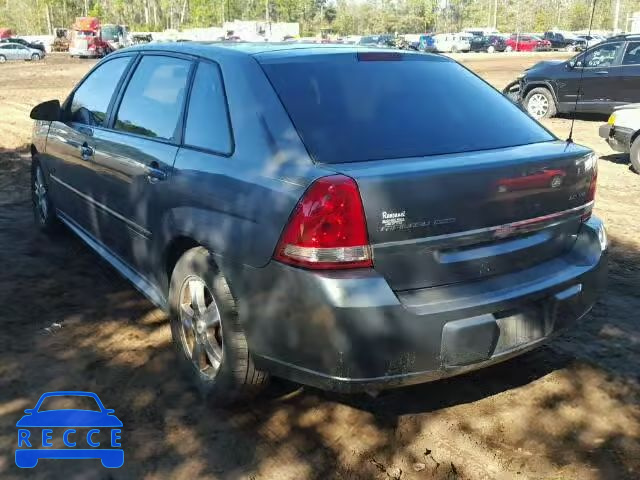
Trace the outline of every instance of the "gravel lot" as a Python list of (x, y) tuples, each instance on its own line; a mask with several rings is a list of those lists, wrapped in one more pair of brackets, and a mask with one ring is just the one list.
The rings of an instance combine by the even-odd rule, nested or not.
[[(640, 177), (631, 171), (624, 157), (614, 154), (596, 134), (603, 117), (580, 117), (576, 122), (575, 141), (590, 146), (601, 155), (596, 212), (607, 222), (612, 243), (609, 290), (583, 324), (534, 352), (483, 371), (443, 381), (388, 392), (375, 399), (363, 396), (340, 397), (278, 381), (254, 404), (230, 412), (205, 406), (176, 369), (166, 318), (78, 240), (64, 232), (54, 243), (34, 230), (29, 202), (29, 160), (26, 150), (30, 137), (29, 108), (43, 100), (64, 97), (93, 63), (54, 54), (43, 62), (1, 65), (0, 120), (0, 327), (0, 478), (135, 479), (197, 478), (202, 479), (541, 479), (640, 479)], [(12, 458), (17, 436), (15, 424), (25, 408), (31, 408), (42, 393), (55, 390), (91, 390), (124, 422), (125, 467), (107, 471), (96, 461), (68, 462), (44, 460), (32, 471), (19, 471)], [(466, 55), (456, 57), (500, 89), (522, 70), (542, 58), (554, 58), (564, 54), (526, 55)], [(567, 138), (570, 122), (566, 117), (544, 123), (561, 138)]]

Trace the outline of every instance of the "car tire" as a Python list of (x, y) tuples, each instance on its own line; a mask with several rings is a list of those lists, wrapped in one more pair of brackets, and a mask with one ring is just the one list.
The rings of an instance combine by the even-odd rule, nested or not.
[(458, 50), (456, 46), (452, 46), (451, 51), (452, 54), (454, 54), (458, 52)]
[(217, 406), (224, 406), (252, 398), (266, 386), (269, 378), (268, 373), (257, 369), (252, 359), (242, 327), (239, 322), (237, 304), (226, 279), (213, 260), (211, 253), (203, 247), (195, 247), (184, 253), (174, 267), (171, 277), (169, 293), (170, 322), (173, 339), (181, 364), (200, 392), (208, 401)]
[(39, 54), (35, 53), (31, 55), (31, 61), (39, 61), (40, 59), (41, 58)]
[(524, 106), (527, 112), (535, 119), (550, 118), (556, 115), (557, 110), (554, 98), (550, 91), (546, 88), (542, 87), (538, 87), (531, 90), (525, 97)]
[(4, 55), (0, 55), (0, 63), (5, 63), (6, 61), (6, 57)]
[(495, 47), (491, 45), (487, 48), (487, 53), (491, 54), (495, 52)]
[(630, 160), (632, 167), (636, 174), (640, 174), (640, 135), (633, 140), (630, 149)]
[(54, 205), (49, 194), (49, 189), (47, 179), (44, 170), (36, 156), (32, 158), (31, 178), (32, 205), (35, 223), (42, 232), (49, 234), (53, 234), (59, 230), (60, 224), (56, 214)]
[(506, 45), (505, 52), (511, 52), (513, 51), (513, 47), (509, 45), (507, 47)]

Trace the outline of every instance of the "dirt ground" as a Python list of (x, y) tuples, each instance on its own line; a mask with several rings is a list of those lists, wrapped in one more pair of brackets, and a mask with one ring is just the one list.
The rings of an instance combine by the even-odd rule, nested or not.
[[(278, 381), (254, 404), (234, 410), (216, 410), (204, 405), (176, 368), (166, 318), (77, 239), (64, 233), (54, 242), (35, 232), (29, 202), (29, 159), (25, 149), (30, 139), (29, 108), (43, 100), (63, 97), (93, 63), (55, 55), (40, 63), (12, 63), (0, 67), (0, 393), (0, 478), (133, 479), (441, 479), (537, 479), (552, 480), (639, 479), (640, 470), (640, 177), (597, 136), (597, 126), (606, 119), (581, 117), (576, 123), (575, 140), (593, 148), (601, 155), (596, 212), (607, 222), (611, 243), (609, 290), (583, 323), (538, 350), (484, 371), (438, 382), (388, 392), (374, 399), (366, 396), (339, 397)], [(59, 390), (93, 390), (123, 422), (124, 468), (106, 471), (97, 461), (42, 460), (33, 471), (20, 471), (12, 459), (17, 443), (16, 421), (44, 392)], [(459, 56), (466, 65), (500, 88), (524, 68), (538, 61), (542, 55), (471, 55)], [(569, 120), (564, 118), (544, 122), (561, 138), (568, 136)]]

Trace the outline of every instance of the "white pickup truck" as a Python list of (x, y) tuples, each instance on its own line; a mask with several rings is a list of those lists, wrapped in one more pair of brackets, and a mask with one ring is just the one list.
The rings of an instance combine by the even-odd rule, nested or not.
[(600, 137), (604, 138), (613, 150), (629, 154), (631, 163), (636, 173), (640, 173), (640, 104), (630, 104), (616, 108), (609, 118), (607, 123), (600, 126), (599, 131)]

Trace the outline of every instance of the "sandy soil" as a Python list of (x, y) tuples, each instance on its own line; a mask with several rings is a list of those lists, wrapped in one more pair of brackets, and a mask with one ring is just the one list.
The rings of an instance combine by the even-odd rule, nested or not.
[[(596, 134), (602, 118), (581, 118), (576, 122), (575, 139), (601, 153), (597, 213), (606, 220), (612, 242), (610, 284), (606, 294), (584, 323), (538, 350), (504, 364), (461, 377), (386, 393), (375, 399), (360, 396), (339, 397), (278, 382), (253, 405), (228, 412), (205, 406), (176, 369), (166, 318), (71, 234), (62, 234), (54, 242), (34, 231), (28, 197), (28, 156), (25, 148), (30, 138), (29, 109), (41, 100), (63, 97), (93, 63), (55, 55), (40, 63), (15, 63), (1, 66), (0, 115), (0, 330), (0, 478), (135, 479), (197, 478), (216, 479), (521, 479), (640, 479), (640, 297), (637, 292), (640, 276), (640, 177), (630, 171), (625, 159), (612, 153)], [(124, 468), (106, 471), (97, 461), (65, 462), (45, 459), (30, 473), (15, 468), (13, 457), (17, 436), (15, 424), (24, 409), (32, 407), (43, 392), (55, 390), (92, 390), (123, 420)], [(511, 55), (461, 55), (465, 64), (500, 88), (541, 56)], [(561, 139), (568, 135), (569, 120), (560, 118), (545, 122)]]

